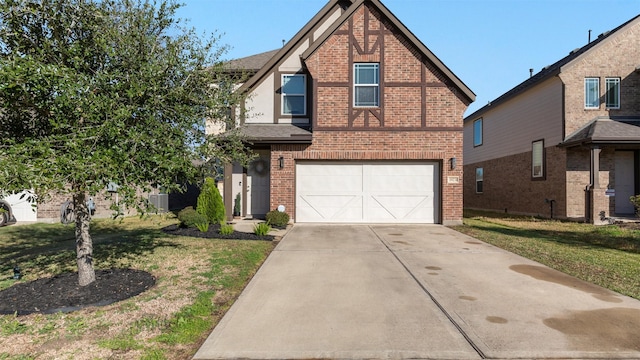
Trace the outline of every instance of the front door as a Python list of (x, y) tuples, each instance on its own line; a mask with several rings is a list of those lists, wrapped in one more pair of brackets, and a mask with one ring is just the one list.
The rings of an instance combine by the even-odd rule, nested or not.
[(628, 199), (635, 194), (634, 157), (634, 151), (615, 151), (615, 213), (618, 215), (623, 215), (634, 214), (635, 211), (634, 206)]
[(263, 218), (269, 210), (270, 188), (270, 150), (257, 150), (258, 158), (251, 162), (247, 171), (247, 216), (251, 216), (255, 218)]

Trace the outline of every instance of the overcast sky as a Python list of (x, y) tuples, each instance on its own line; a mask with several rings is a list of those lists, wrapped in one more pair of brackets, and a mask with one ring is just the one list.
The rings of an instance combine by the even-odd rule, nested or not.
[[(640, 0), (382, 0), (383, 4), (477, 95), (476, 100), (467, 110), (468, 115), (528, 78), (530, 68), (537, 72), (587, 43), (589, 29), (593, 39), (603, 32), (610, 30), (640, 14)], [(178, 16), (190, 20), (190, 25), (203, 34), (218, 31), (222, 36), (222, 43), (228, 44), (232, 49), (224, 56), (230, 60), (280, 48), (283, 40), (289, 41), (329, 0), (182, 0), (186, 5), (178, 11)]]

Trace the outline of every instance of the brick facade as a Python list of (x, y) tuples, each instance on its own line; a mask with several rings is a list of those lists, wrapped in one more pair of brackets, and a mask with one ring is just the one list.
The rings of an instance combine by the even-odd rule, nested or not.
[[(364, 5), (304, 62), (312, 80), (316, 103), (313, 118), (313, 139), (311, 145), (271, 145), (271, 181), (270, 204), (271, 210), (282, 204), (295, 216), (295, 165), (297, 160), (342, 160), (346, 161), (381, 160), (421, 160), (439, 162), (441, 171), (440, 176), (440, 218), (443, 223), (462, 223), (462, 166), (451, 169), (449, 162), (452, 157), (462, 164), (462, 116), (469, 103), (424, 56), (417, 51), (408, 40), (373, 8)], [(380, 106), (375, 108), (356, 108), (352, 107), (353, 91), (353, 62), (376, 62), (380, 64)], [(448, 184), (447, 178), (451, 176), (459, 178), (461, 182)], [(279, 167), (279, 157), (284, 158), (284, 169)]]

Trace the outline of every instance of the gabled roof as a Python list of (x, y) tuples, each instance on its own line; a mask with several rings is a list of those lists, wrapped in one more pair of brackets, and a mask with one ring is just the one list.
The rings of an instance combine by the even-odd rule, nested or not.
[(613, 118), (605, 117), (597, 117), (581, 128), (569, 136), (559, 145), (565, 147), (595, 144), (605, 145), (608, 144), (640, 144), (640, 118), (634, 117)]
[(603, 42), (612, 37), (618, 31), (640, 17), (639, 15), (612, 30), (604, 33), (600, 35), (594, 40), (582, 47), (572, 51), (568, 55), (551, 65), (545, 67), (539, 72), (516, 86), (488, 104), (466, 117), (464, 121), (466, 122), (471, 119), (475, 120), (482, 113), (497, 105), (507, 101), (546, 80), (561, 73), (563, 67), (569, 64)]
[(278, 49), (246, 57), (235, 59), (229, 61), (224, 63), (224, 69), (228, 71), (245, 71), (254, 74), (262, 68), (263, 68), (268, 61), (280, 50)]
[(397, 30), (401, 32), (403, 36), (407, 38), (420, 52), (425, 57), (440, 71), (472, 102), (475, 100), (475, 94), (434, 54), (383, 4), (378, 0), (354, 0), (351, 6), (343, 13), (341, 17), (334, 22), (322, 36), (317, 39), (301, 56), (305, 60), (308, 58), (338, 29), (350, 18), (361, 5), (368, 3), (372, 5), (385, 17), (392, 23)]
[(281, 49), (251, 78), (238, 90), (245, 91), (251, 88), (259, 82), (264, 77), (271, 72), (276, 65), (292, 51), (300, 46), (300, 42), (309, 34), (321, 20), (326, 18), (339, 7), (345, 9), (343, 14), (320, 36), (310, 46), (301, 56), (305, 59), (321, 46), (362, 4), (369, 4), (375, 8), (382, 14), (441, 72), (471, 101), (475, 101), (475, 94), (447, 67), (400, 21), (378, 0), (330, 0), (286, 45)]

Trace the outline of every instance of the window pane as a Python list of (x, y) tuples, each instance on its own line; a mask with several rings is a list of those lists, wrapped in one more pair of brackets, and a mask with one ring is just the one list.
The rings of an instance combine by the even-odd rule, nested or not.
[(378, 64), (355, 64), (355, 84), (378, 84)]
[(378, 86), (356, 86), (355, 89), (355, 106), (378, 106)]
[(533, 143), (532, 148), (532, 177), (542, 177), (544, 172), (543, 165), (543, 151), (544, 149), (542, 141), (538, 141)]
[(585, 78), (585, 108), (599, 108), (599, 78)]
[(482, 133), (483, 128), (482, 127), (482, 119), (479, 119), (474, 122), (474, 146), (477, 146), (482, 145), (483, 140)]
[(476, 168), (476, 192), (478, 193), (482, 193), (483, 191), (483, 168)]
[(304, 76), (300, 75), (284, 75), (283, 78), (282, 92), (286, 94), (296, 94), (300, 95), (305, 93)]
[(606, 106), (609, 108), (620, 108), (620, 79), (616, 78), (606, 78)]
[(283, 98), (283, 114), (301, 115), (305, 115), (305, 111), (304, 96), (294, 95), (284, 95)]

